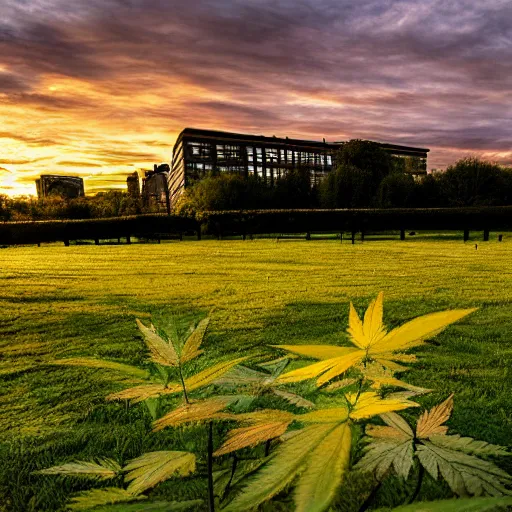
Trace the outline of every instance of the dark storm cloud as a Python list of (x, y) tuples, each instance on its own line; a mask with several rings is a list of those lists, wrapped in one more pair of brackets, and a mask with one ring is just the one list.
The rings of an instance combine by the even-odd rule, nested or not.
[[(108, 110), (110, 119), (128, 126), (148, 120), (163, 127), (189, 125), (311, 138), (345, 139), (354, 137), (431, 147), (437, 165), (450, 163), (442, 159), (471, 151), (498, 153), (512, 150), (512, 3), (505, 0), (490, 0), (482, 4), (467, 0), (362, 0), (173, 0), (94, 0), (75, 4), (58, 0), (36, 0), (29, 6), (6, 0), (0, 10), (0, 64), (4, 64), (10, 74), (0, 74), (0, 102), (28, 106), (51, 112)], [(96, 85), (114, 102), (111, 107), (103, 96), (101, 101), (79, 96), (61, 96), (28, 90), (47, 75), (68, 77)], [(185, 99), (170, 99), (168, 105), (140, 105), (116, 100), (147, 91), (165, 95), (159, 87), (180, 90)], [(145, 151), (111, 152), (98, 147), (93, 156), (109, 164), (125, 164), (136, 159), (153, 161), (157, 156)], [(187, 88), (199, 88), (197, 93), (186, 95)]]

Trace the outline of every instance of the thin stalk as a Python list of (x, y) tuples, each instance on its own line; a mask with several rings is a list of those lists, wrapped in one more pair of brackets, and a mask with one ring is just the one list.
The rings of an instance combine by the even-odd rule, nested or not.
[(233, 455), (233, 460), (231, 474), (230, 478), (228, 482), (224, 491), (224, 496), (225, 494), (226, 496), (230, 489), (236, 470), (238, 462), (238, 458), (236, 454)]
[(366, 512), (374, 500), (376, 495), (382, 484), (380, 480), (375, 487), (372, 490), (366, 499), (361, 506), (359, 510), (359, 512)]
[(354, 406), (357, 402), (359, 398), (362, 391), (364, 379), (364, 377), (362, 377), (359, 382), (359, 387), (354, 404)]
[(208, 438), (208, 456), (207, 460), (208, 482), (208, 508), (209, 512), (215, 512), (214, 497), (213, 472), (213, 421), (209, 421)]
[(417, 484), (414, 492), (408, 501), (408, 505), (414, 502), (418, 495), (420, 491), (424, 475), (424, 469), (422, 465), (420, 463), (419, 468), (419, 470)]
[(185, 382), (183, 377), (181, 365), (178, 366), (179, 372), (179, 374), (183, 390), (184, 398), (186, 403), (189, 404), (188, 396), (187, 394)]
[(269, 456), (271, 444), (271, 440), (270, 439), (266, 441), (265, 448), (265, 457)]

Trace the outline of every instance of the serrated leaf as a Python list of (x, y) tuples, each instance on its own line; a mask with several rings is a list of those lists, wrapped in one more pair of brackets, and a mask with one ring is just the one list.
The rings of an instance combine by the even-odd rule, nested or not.
[(459, 435), (430, 435), (429, 440), (434, 444), (442, 448), (457, 450), (470, 454), (480, 455), (503, 456), (512, 455), (512, 453), (506, 447), (495, 445), (468, 437), (462, 437)]
[(475, 311), (477, 308), (443, 311), (420, 316), (391, 331), (379, 341), (372, 346), (371, 353), (376, 354), (401, 350), (405, 350), (421, 344), (427, 339), (434, 336), (443, 330), (448, 326)]
[(154, 502), (148, 503), (144, 502), (140, 503), (136, 503), (95, 507), (93, 512), (175, 512), (187, 510), (199, 510), (204, 500), (187, 500), (189, 501)]
[(107, 480), (115, 477), (120, 473), (121, 468), (117, 462), (111, 459), (105, 459), (100, 459), (96, 462), (91, 462), (81, 461), (73, 462), (40, 470), (34, 472), (34, 474), (71, 476), (102, 480)]
[(251, 369), (241, 365), (237, 365), (221, 376), (213, 381), (213, 385), (219, 385), (228, 388), (234, 388), (238, 386), (256, 385), (261, 384), (270, 376), (266, 373)]
[(208, 368), (198, 373), (191, 377), (185, 379), (185, 383), (187, 391), (192, 391), (206, 386), (212, 383), (238, 364), (249, 358), (247, 357), (242, 357), (236, 359), (222, 362)]
[(333, 429), (333, 425), (310, 425), (278, 446), (271, 454), (267, 463), (250, 479), (243, 493), (236, 496), (233, 501), (228, 504), (224, 510), (226, 512), (237, 512), (251, 510), (276, 495), (295, 479), (298, 473), (302, 470), (306, 460), (310, 453)]
[(491, 462), (482, 460), (477, 457), (439, 447), (428, 441), (423, 441), (422, 445), (417, 445), (417, 454), (421, 463), (433, 478), (437, 479), (439, 471), (454, 493), (460, 496), (489, 494), (497, 496), (508, 493), (504, 485), (512, 484), (512, 477)]
[(353, 351), (342, 357), (337, 357), (321, 361), (280, 375), (275, 381), (279, 383), (289, 383), (302, 381), (321, 376), (317, 381), (317, 386), (321, 386), (330, 380), (340, 375), (363, 358), (365, 355), (365, 351)]
[(442, 500), (429, 502), (415, 502), (410, 504), (391, 509), (379, 509), (375, 512), (505, 512), (512, 504), (512, 498), (508, 497), (486, 497), (484, 498), (477, 498), (455, 499)]
[(358, 420), (389, 412), (401, 410), (411, 407), (418, 407), (420, 404), (406, 400), (384, 398), (380, 398), (375, 392), (364, 392), (357, 397), (356, 393), (347, 394), (347, 399), (353, 406), (349, 416), (354, 420)]
[(359, 379), (351, 378), (347, 378), (330, 384), (323, 389), (324, 391), (331, 392), (341, 389), (345, 388), (359, 381), (357, 380)]
[[(378, 439), (370, 444), (367, 448), (367, 452), (364, 456), (354, 467), (355, 470), (374, 473), (376, 477), (379, 481), (383, 479), (392, 466), (393, 466), (397, 474), (403, 478), (407, 479), (413, 463), (414, 451), (412, 439), (393, 437)], [(389, 426), (385, 428), (392, 430)]]
[(349, 411), (348, 407), (337, 407), (335, 408), (330, 408), (320, 409), (304, 414), (296, 415), (296, 420), (305, 423), (333, 423), (331, 424), (341, 423), (347, 421), (349, 415)]
[(364, 335), (367, 341), (367, 348), (378, 342), (386, 333), (383, 324), (383, 293), (381, 290), (376, 299), (371, 302), (365, 313), (363, 324), (363, 329)]
[(418, 421), (416, 429), (416, 434), (418, 438), (428, 438), (432, 435), (445, 434), (449, 428), (441, 425), (450, 418), (453, 408), (453, 393), (443, 402), (434, 407), (428, 411), (424, 411)]
[(380, 415), (382, 420), (390, 427), (392, 428), (403, 436), (412, 439), (414, 436), (414, 432), (406, 421), (400, 416), (393, 412)]
[(180, 451), (155, 451), (146, 453), (139, 457), (130, 461), (122, 470), (126, 472), (125, 479), (127, 482), (131, 482), (126, 490), (133, 495), (137, 495), (149, 489), (173, 476), (186, 477), (195, 471), (195, 466), (196, 458), (193, 453)]
[(345, 423), (334, 428), (317, 446), (309, 455), (303, 472), (300, 476), (295, 490), (294, 497), (297, 512), (323, 512), (327, 510), (335, 496), (336, 492), (342, 481), (344, 475), (347, 470), (350, 458), (351, 438), (351, 433), (349, 425)]
[(289, 403), (298, 407), (310, 408), (314, 408), (316, 404), (294, 393), (289, 392), (277, 389), (273, 389), (273, 393), (289, 402)]
[(203, 341), (207, 331), (210, 322), (210, 318), (208, 317), (199, 322), (197, 326), (188, 338), (181, 352), (180, 359), (180, 363), (183, 364), (198, 357), (203, 351), (199, 349)]
[(52, 365), (77, 366), (98, 369), (105, 369), (115, 371), (121, 373), (130, 377), (134, 377), (138, 379), (145, 380), (149, 379), (150, 375), (148, 371), (129, 365), (124, 364), (111, 361), (92, 358), (70, 358), (66, 359), (59, 359), (51, 362)]
[(147, 499), (147, 496), (135, 496), (126, 490), (119, 488), (112, 487), (110, 488), (95, 489), (82, 492), (73, 498), (69, 506), (73, 510), (90, 510), (97, 506), (113, 504), (123, 502), (137, 501)]
[(334, 358), (343, 357), (358, 350), (352, 347), (343, 347), (331, 345), (272, 345), (273, 347), (282, 349), (287, 351), (305, 356), (310, 358), (322, 360), (326, 360)]
[(177, 383), (170, 383), (166, 388), (161, 384), (144, 385), (126, 389), (122, 391), (110, 394), (105, 398), (108, 400), (131, 400), (133, 404), (152, 398), (167, 394), (173, 394), (182, 392), (182, 386)]
[(153, 326), (150, 328), (146, 327), (139, 319), (136, 319), (136, 323), (143, 335), (147, 345), (150, 351), (152, 360), (156, 363), (166, 366), (177, 367), (179, 366), (179, 358), (175, 348), (172, 343), (173, 342), (168, 343), (157, 334)]
[(229, 395), (228, 397), (217, 397), (202, 401), (189, 403), (179, 407), (171, 411), (164, 416), (153, 423), (155, 432), (167, 427), (173, 427), (188, 423), (192, 423), (211, 420), (216, 418), (218, 413), (224, 409), (238, 397)]
[(352, 342), (359, 348), (365, 350), (368, 345), (368, 341), (364, 333), (363, 324), (358, 315), (351, 301), (349, 307), (349, 326), (347, 330)]
[(233, 417), (246, 422), (254, 423), (251, 426), (234, 429), (228, 433), (228, 438), (218, 450), (213, 454), (217, 456), (223, 455), (246, 447), (254, 446), (266, 441), (280, 436), (285, 433), (289, 425), (294, 419), (294, 415), (285, 411), (271, 411), (261, 411), (240, 415), (241, 418)]

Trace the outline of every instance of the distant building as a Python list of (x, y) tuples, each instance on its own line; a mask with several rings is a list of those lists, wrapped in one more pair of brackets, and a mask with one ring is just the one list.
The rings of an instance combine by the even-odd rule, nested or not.
[[(173, 150), (172, 168), (169, 179), (169, 193), (171, 202), (175, 200), (190, 183), (204, 177), (213, 170), (224, 172), (237, 172), (245, 176), (255, 175), (272, 185), (286, 174), (288, 170), (300, 167), (310, 168), (312, 186), (317, 183), (334, 168), (336, 155), (344, 141), (332, 143), (261, 136), (186, 128), (179, 134)], [(404, 159), (403, 165), (404, 171), (416, 177), (425, 174), (428, 149), (379, 143), (382, 148), (394, 156)]]
[(127, 177), (127, 191), (129, 196), (137, 200), (140, 196), (140, 187), (139, 176), (137, 170)]
[(142, 193), (143, 205), (147, 208), (157, 211), (170, 213), (170, 196), (168, 186), (170, 172), (170, 168), (168, 164), (162, 164), (158, 166), (155, 163), (153, 171), (145, 171), (145, 176), (142, 181)]
[(39, 198), (45, 198), (49, 196), (56, 195), (69, 199), (85, 196), (83, 178), (72, 176), (50, 175), (41, 175), (39, 179), (36, 180), (37, 193)]

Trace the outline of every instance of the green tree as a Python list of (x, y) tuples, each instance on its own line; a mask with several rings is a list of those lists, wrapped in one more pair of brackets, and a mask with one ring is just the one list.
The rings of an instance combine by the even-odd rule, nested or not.
[(382, 208), (415, 206), (413, 200), (415, 189), (415, 185), (414, 178), (409, 174), (397, 172), (392, 172), (381, 181), (378, 192), (378, 206)]

